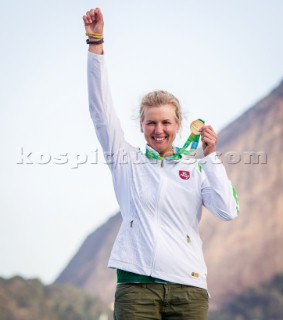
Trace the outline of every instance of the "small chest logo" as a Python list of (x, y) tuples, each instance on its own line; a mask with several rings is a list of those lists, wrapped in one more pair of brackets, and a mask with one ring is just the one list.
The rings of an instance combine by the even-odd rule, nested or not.
[(188, 180), (190, 177), (190, 172), (188, 171), (180, 170), (179, 172), (179, 176), (181, 179)]

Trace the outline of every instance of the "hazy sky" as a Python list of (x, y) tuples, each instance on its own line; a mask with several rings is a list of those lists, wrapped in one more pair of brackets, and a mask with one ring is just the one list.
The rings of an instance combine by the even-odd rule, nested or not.
[(184, 142), (190, 121), (202, 117), (218, 131), (271, 91), (283, 78), (283, 2), (279, 0), (223, 0), (129, 1), (30, 1), (9, 0), (1, 5), (0, 20), (1, 61), (0, 134), (1, 163), (0, 170), (0, 276), (9, 277), (17, 273), (27, 277), (38, 277), (48, 284), (55, 279), (82, 243), (86, 236), (118, 210), (108, 169), (105, 163), (89, 116), (86, 85), (86, 58), (87, 54), (82, 17), (89, 8), (101, 7), (105, 18), (105, 51), (114, 101), (128, 140), (136, 146), (144, 147), (144, 140), (139, 131), (138, 121), (134, 119), (140, 99), (148, 90), (163, 89), (170, 91), (178, 97), (187, 114), (187, 121), (184, 125), (183, 135), (179, 140)]

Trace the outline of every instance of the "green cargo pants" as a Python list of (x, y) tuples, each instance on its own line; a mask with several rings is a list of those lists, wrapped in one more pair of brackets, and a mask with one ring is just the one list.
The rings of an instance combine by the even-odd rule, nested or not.
[(208, 312), (208, 294), (206, 290), (197, 287), (174, 284), (166, 284), (152, 283), (148, 284), (138, 283), (131, 283), (129, 284), (118, 284), (116, 288), (114, 310), (114, 319), (117, 320), (197, 320), (207, 320)]

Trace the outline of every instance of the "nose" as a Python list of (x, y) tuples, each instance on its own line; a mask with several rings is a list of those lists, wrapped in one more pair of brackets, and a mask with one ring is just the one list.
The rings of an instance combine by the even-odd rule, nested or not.
[(155, 127), (155, 134), (159, 134), (163, 133), (163, 127), (162, 123), (157, 123)]

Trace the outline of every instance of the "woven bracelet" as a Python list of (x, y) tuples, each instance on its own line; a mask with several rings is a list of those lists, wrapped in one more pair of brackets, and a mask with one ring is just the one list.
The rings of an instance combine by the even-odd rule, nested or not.
[(86, 41), (87, 44), (92, 45), (99, 45), (103, 43), (104, 43), (104, 39), (102, 39), (98, 41), (90, 41), (88, 38)]

